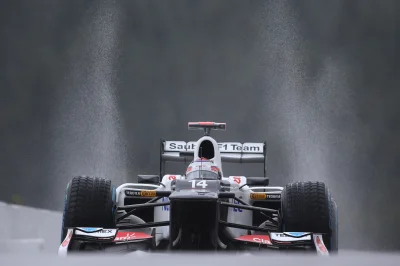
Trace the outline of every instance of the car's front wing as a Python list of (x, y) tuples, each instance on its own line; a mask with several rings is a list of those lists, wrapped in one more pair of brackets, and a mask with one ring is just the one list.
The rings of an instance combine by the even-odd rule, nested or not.
[[(155, 230), (150, 234), (138, 231), (114, 229), (96, 228), (69, 228), (66, 237), (59, 247), (58, 254), (61, 256), (65, 256), (72, 251), (82, 250), (82, 247), (89, 247), (89, 250), (105, 250), (107, 247), (116, 250), (120, 247), (119, 251), (129, 251), (129, 245), (120, 245), (123, 244), (130, 244), (136, 248), (140, 247), (149, 250), (155, 247), (154, 236)], [(271, 232), (264, 234), (243, 235), (234, 239), (238, 243), (247, 244), (254, 247), (263, 248), (288, 249), (302, 249), (306, 248), (316, 250), (319, 255), (329, 255), (329, 252), (324, 243), (322, 234), (299, 232)]]
[(324, 243), (323, 239), (322, 234), (313, 233), (297, 232), (272, 232), (267, 234), (253, 235), (243, 235), (234, 239), (239, 242), (244, 242), (247, 244), (260, 247), (281, 249), (285, 249), (310, 248), (317, 251), (318, 255), (329, 255), (329, 252)]
[[(87, 228), (80, 227), (76, 228), (69, 228), (65, 238), (61, 244), (58, 251), (58, 255), (65, 256), (69, 253), (74, 251), (81, 250), (89, 245), (89, 250), (103, 250), (114, 247), (121, 246), (121, 244), (141, 244), (141, 246), (151, 248), (154, 243), (154, 231), (150, 234), (138, 231), (114, 229), (98, 228)], [(124, 250), (128, 250), (125, 247)]]

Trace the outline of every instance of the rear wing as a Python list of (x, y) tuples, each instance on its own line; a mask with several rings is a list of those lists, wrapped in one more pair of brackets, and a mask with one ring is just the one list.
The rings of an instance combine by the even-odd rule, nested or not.
[[(266, 142), (260, 143), (252, 143), (248, 142), (244, 143), (236, 142), (222, 142), (218, 143), (222, 162), (239, 163), (260, 163), (264, 164), (263, 170), (264, 174), (264, 177), (267, 177), (266, 164), (267, 144)], [(160, 176), (162, 177), (165, 173), (165, 163), (169, 161), (172, 162), (180, 162), (189, 163), (193, 160), (196, 142), (192, 141), (187, 142), (183, 141), (168, 141), (161, 139), (160, 144)]]

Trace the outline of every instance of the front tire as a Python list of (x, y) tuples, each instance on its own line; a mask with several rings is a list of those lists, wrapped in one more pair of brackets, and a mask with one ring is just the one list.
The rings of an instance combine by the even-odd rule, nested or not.
[(62, 224), (61, 242), (66, 236), (67, 228), (72, 227), (92, 227), (115, 228), (115, 187), (112, 186), (111, 181), (103, 178), (81, 176), (77, 177), (74, 177), (67, 187)]
[(323, 182), (294, 182), (286, 185), (282, 193), (282, 210), (283, 230), (287, 232), (311, 232), (324, 234), (323, 237), (324, 243), (329, 251), (333, 251), (337, 250), (337, 245), (335, 246), (333, 235), (338, 230), (335, 230), (336, 218), (337, 213), (331, 208), (337, 204), (332, 203), (329, 190)]

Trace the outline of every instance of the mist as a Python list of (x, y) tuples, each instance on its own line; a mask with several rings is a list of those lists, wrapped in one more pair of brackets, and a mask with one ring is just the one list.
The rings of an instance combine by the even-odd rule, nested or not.
[[(127, 180), (127, 148), (117, 100), (116, 71), (117, 66), (119, 31), (121, 16), (121, 11), (117, 3), (100, 2), (100, 5), (92, 6), (87, 12), (82, 25), (78, 30), (78, 34), (68, 52), (67, 70), (65, 78), (61, 81), (50, 120), (51, 141), (49, 152), (49, 171), (52, 176), (73, 176), (82, 175), (108, 177), (112, 177), (114, 182), (121, 183)], [(47, 201), (58, 196), (57, 190), (51, 190), (55, 193), (49, 193)]]

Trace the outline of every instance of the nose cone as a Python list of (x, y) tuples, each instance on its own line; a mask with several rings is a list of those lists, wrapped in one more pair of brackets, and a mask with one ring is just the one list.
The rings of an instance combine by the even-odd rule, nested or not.
[(195, 179), (193, 180), (176, 180), (174, 185), (175, 189), (174, 190), (169, 197), (170, 201), (181, 199), (194, 200), (218, 200), (218, 194), (221, 189), (221, 185), (219, 180), (209, 180)]
[(205, 190), (201, 190), (189, 189), (187, 190), (182, 190), (173, 192), (169, 197), (170, 201), (186, 199), (184, 200), (217, 200), (218, 198), (218, 193), (216, 192), (212, 192)]

